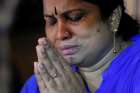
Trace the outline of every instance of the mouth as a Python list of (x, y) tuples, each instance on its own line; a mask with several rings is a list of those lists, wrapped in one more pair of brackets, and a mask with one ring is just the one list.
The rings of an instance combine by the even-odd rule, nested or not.
[(66, 56), (73, 55), (79, 50), (79, 46), (77, 45), (65, 45), (60, 48), (60, 49), (63, 55)]

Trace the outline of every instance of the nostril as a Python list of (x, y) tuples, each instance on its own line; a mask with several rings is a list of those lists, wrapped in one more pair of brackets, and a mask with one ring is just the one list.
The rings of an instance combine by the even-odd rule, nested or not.
[(68, 31), (65, 31), (64, 34), (63, 40), (66, 40), (72, 38), (72, 33)]
[(65, 37), (68, 37), (70, 33), (67, 31), (65, 31), (64, 34)]

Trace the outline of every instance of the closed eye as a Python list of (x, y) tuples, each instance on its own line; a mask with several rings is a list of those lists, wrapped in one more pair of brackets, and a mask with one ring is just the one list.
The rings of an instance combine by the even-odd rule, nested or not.
[(86, 14), (82, 11), (76, 11), (69, 13), (65, 15), (65, 17), (68, 21), (69, 20), (73, 22), (77, 22), (81, 20), (82, 20), (82, 19), (85, 15)]
[(52, 26), (56, 24), (57, 23), (57, 19), (53, 16), (45, 16), (45, 21), (47, 25)]

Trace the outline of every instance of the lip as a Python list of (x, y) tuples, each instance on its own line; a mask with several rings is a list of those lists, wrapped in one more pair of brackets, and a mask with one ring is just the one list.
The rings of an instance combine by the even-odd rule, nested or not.
[(61, 51), (64, 56), (69, 55), (73, 55), (78, 51), (79, 47), (78, 45), (64, 45), (63, 47), (62, 45), (60, 49)]

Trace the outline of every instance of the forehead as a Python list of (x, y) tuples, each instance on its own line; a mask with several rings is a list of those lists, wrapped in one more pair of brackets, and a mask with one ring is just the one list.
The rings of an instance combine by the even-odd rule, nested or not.
[(94, 4), (91, 4), (87, 3), (86, 1), (82, 0), (43, 0), (44, 12), (46, 14), (51, 14), (55, 12), (55, 7), (57, 11), (57, 12), (61, 14), (62, 13), (66, 12), (70, 10), (76, 9), (83, 8), (83, 5), (85, 7), (89, 6), (87, 7), (90, 7), (90, 4), (91, 6)]

